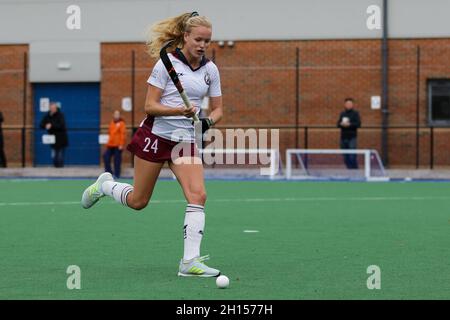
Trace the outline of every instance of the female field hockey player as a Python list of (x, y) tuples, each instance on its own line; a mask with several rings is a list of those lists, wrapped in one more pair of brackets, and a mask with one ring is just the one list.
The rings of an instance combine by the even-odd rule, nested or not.
[[(145, 104), (146, 116), (127, 148), (134, 156), (134, 186), (114, 181), (110, 173), (102, 173), (95, 183), (88, 187), (82, 195), (82, 206), (87, 209), (94, 205), (101, 197), (110, 196), (123, 205), (139, 211), (146, 207), (150, 199), (156, 182), (164, 163), (168, 161), (169, 166), (180, 184), (187, 202), (184, 224), (184, 255), (180, 262), (178, 276), (214, 277), (220, 275), (220, 271), (209, 267), (203, 263), (209, 256), (200, 256), (200, 247), (205, 224), (204, 208), (206, 197), (203, 169), (195, 143), (194, 127), (192, 117), (200, 111), (198, 107), (205, 95), (209, 95), (211, 104), (211, 112), (208, 118), (201, 119), (203, 132), (221, 119), (223, 113), (219, 71), (214, 63), (205, 58), (205, 53), (211, 42), (212, 26), (208, 19), (194, 12), (163, 20), (152, 27), (152, 35), (148, 43), (148, 51), (151, 57), (156, 59), (163, 44), (170, 40), (175, 40), (169, 50), (169, 57), (192, 104), (192, 108), (186, 108), (179, 94), (161, 60), (157, 61), (148, 80), (148, 89)], [(184, 146), (178, 159), (171, 157), (172, 150), (180, 143)]]

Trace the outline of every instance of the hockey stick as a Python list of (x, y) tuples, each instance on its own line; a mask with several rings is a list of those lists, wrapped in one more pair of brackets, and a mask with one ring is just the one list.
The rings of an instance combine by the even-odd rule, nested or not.
[[(171, 46), (174, 40), (170, 40), (172, 41), (169, 41), (164, 45), (160, 51), (160, 57), (165, 67), (168, 72), (170, 77), (177, 89), (184, 103), (187, 108), (191, 108), (191, 104), (180, 81), (176, 71), (173, 66), (167, 53), (167, 48)], [(193, 119), (195, 122), (199, 121), (198, 115), (194, 114)]]

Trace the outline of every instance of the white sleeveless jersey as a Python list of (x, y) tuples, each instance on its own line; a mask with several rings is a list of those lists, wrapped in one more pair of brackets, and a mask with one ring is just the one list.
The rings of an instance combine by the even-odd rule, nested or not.
[[(169, 53), (168, 55), (177, 73), (183, 87), (192, 105), (198, 108), (197, 113), (198, 115), (202, 101), (205, 96), (216, 97), (221, 96), (220, 76), (217, 66), (211, 61), (204, 58), (199, 68), (193, 70), (179, 50), (174, 53)], [(192, 123), (192, 118), (188, 118), (184, 116), (148, 116), (141, 125), (150, 125), (152, 129), (152, 133), (163, 138), (175, 141), (195, 142), (194, 127)], [(150, 84), (163, 90), (160, 102), (163, 106), (174, 107), (184, 106), (183, 100), (178, 92), (161, 60), (157, 61), (147, 82)]]

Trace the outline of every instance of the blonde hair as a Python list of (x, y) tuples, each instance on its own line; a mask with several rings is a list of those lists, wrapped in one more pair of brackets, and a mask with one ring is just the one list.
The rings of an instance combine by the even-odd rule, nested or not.
[(209, 28), (213, 27), (211, 23), (205, 16), (199, 16), (194, 13), (187, 13), (160, 21), (153, 25), (149, 30), (147, 45), (147, 52), (152, 58), (159, 59), (159, 52), (163, 45), (170, 40), (174, 40), (174, 41), (167, 51), (171, 51), (178, 47), (181, 48), (184, 46), (184, 32), (190, 32), (194, 27), (203, 26)]

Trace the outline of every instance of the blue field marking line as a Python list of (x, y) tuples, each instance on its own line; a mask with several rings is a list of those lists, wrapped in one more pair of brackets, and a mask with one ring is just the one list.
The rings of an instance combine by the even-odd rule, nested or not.
[[(367, 181), (363, 179), (318, 179), (296, 180), (295, 179), (289, 180), (285, 178), (279, 178), (275, 179), (256, 177), (230, 177), (224, 176), (222, 177), (205, 177), (205, 181), (256, 181), (273, 182), (302, 183), (306, 182), (311, 183), (343, 182), (348, 183), (400, 183), (423, 182), (449, 183), (450, 179), (426, 179), (428, 178), (420, 179), (420, 178), (408, 180), (401, 178), (393, 178), (387, 181)], [(58, 177), (39, 177), (29, 176), (13, 177), (9, 176), (1, 177), (0, 175), (0, 181), (41, 181), (64, 180), (94, 180), (98, 177), (84, 176), (68, 177), (64, 176)], [(162, 177), (157, 180), (170, 181), (177, 181), (170, 177)], [(122, 177), (116, 181), (129, 180), (133, 180), (133, 177)]]

